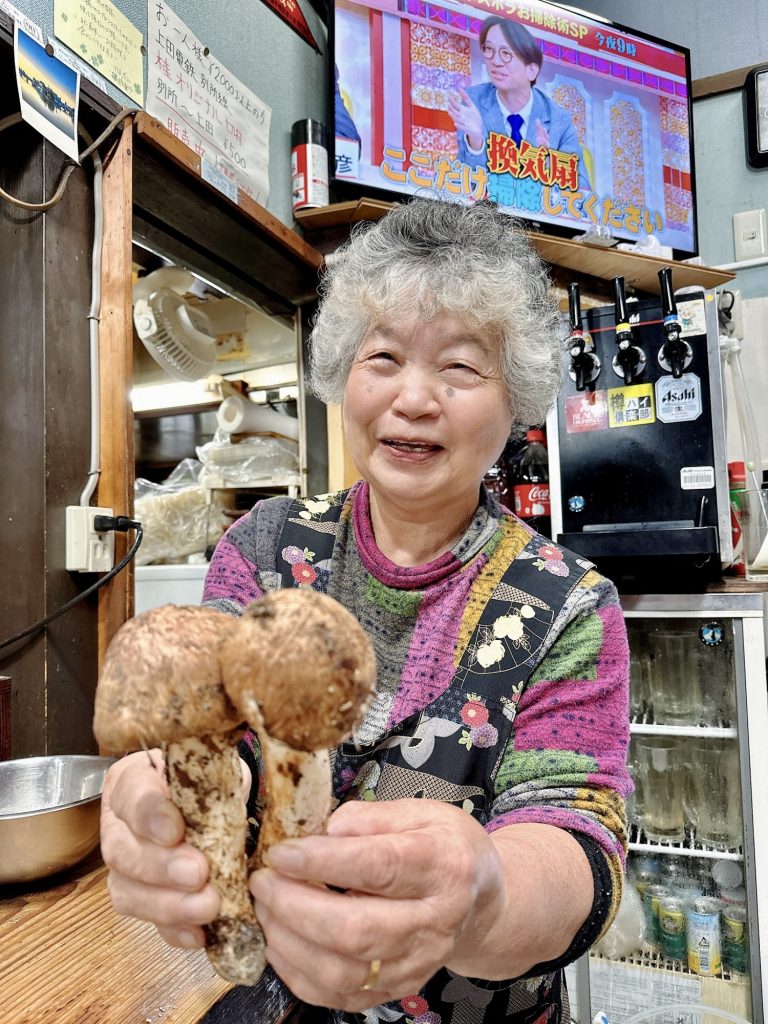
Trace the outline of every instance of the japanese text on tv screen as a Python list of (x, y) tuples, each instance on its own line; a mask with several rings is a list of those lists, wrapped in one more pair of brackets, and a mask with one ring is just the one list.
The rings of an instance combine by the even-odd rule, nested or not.
[(649, 235), (683, 255), (696, 253), (688, 51), (540, 0), (469, 0), (460, 4), (444, 0), (336, 0), (334, 18), (335, 105), (335, 179), (360, 187), (404, 194), (424, 193), (467, 203), (486, 196), (520, 217), (578, 233), (603, 228), (624, 241), (645, 241)]

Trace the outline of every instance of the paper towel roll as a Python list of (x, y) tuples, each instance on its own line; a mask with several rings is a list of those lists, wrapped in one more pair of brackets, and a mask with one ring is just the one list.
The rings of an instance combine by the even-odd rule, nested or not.
[(228, 396), (217, 409), (217, 419), (220, 429), (228, 433), (274, 433), (296, 440), (298, 439), (298, 421), (294, 418), (276, 411), (268, 406), (258, 405), (239, 395)]

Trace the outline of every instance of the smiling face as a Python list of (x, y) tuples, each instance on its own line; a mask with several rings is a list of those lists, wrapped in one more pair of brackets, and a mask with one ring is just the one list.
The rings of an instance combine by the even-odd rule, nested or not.
[[(536, 63), (525, 64), (523, 59), (511, 48), (500, 25), (493, 25), (488, 32), (483, 45), (494, 51), (491, 57), (484, 56), (489, 79), (501, 92), (515, 93), (527, 98), (540, 70)], [(503, 59), (501, 50), (506, 58), (511, 53), (511, 58), (507, 64)]]
[(471, 512), (476, 507), (480, 482), (503, 448), (511, 428), (511, 413), (499, 363), (499, 343), (489, 332), (468, 327), (460, 317), (444, 312), (431, 321), (401, 321), (390, 315), (375, 322), (358, 351), (347, 381), (343, 406), (344, 430), (350, 453), (377, 502), (404, 510), (413, 509), (421, 521), (428, 515), (439, 522), (449, 504), (454, 509), (460, 504)]

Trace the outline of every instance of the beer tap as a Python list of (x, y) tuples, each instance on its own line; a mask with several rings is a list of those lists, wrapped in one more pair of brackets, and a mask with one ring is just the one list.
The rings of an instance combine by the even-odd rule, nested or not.
[(666, 338), (664, 343), (659, 351), (658, 358), (659, 363), (664, 370), (670, 371), (675, 379), (679, 379), (692, 360), (693, 355), (691, 347), (681, 336), (681, 326), (678, 315), (672, 287), (672, 277), (670, 268), (664, 267), (659, 272), (662, 302), (663, 328)]
[(578, 283), (570, 283), (569, 288), (569, 332), (568, 343), (571, 360), (569, 375), (575, 382), (577, 391), (584, 391), (587, 385), (595, 381), (599, 375), (601, 368), (601, 363), (594, 351), (594, 346), (591, 336), (583, 330), (581, 325), (580, 292)]
[(616, 323), (615, 328), (618, 350), (612, 361), (614, 372), (624, 380), (625, 385), (629, 385), (641, 375), (646, 362), (645, 352), (638, 346), (633, 344), (633, 335), (628, 319), (626, 298), (624, 288), (624, 279), (621, 275), (613, 278), (615, 317)]

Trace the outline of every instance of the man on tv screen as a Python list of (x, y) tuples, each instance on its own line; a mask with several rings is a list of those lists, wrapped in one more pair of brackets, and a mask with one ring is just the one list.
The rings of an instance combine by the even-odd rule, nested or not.
[[(569, 112), (554, 102), (535, 86), (543, 61), (542, 51), (534, 36), (522, 25), (494, 15), (487, 18), (480, 31), (479, 41), (489, 80), (452, 95), (448, 102), (448, 110), (456, 125), (458, 136), (458, 160), (473, 167), (485, 166), (493, 173), (494, 161), (491, 152), (494, 142), (501, 136), (512, 140), (521, 151), (529, 151), (531, 146), (548, 152), (552, 161), (551, 151), (577, 158), (579, 170), (571, 176), (571, 185), (583, 191), (590, 191), (590, 181), (581, 146)], [(505, 179), (509, 180), (509, 174), (490, 173), (488, 193), (500, 202), (504, 202)]]

